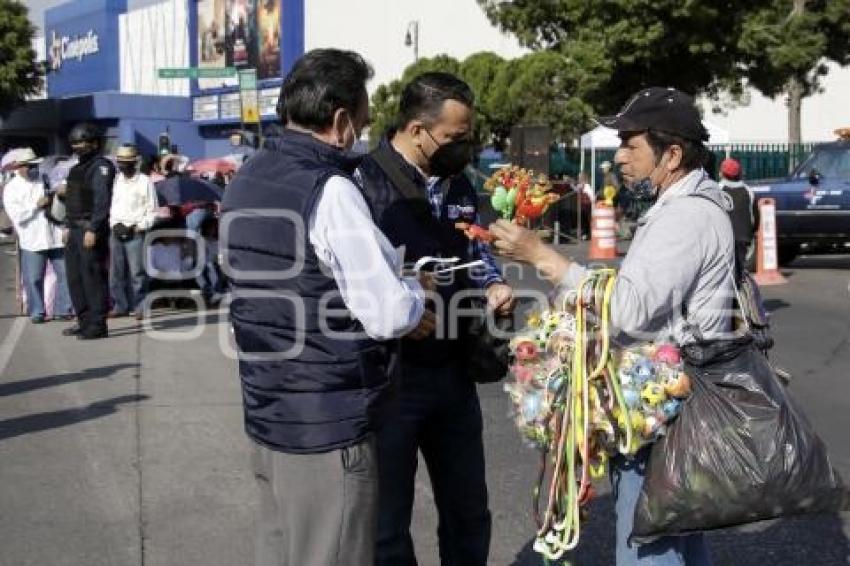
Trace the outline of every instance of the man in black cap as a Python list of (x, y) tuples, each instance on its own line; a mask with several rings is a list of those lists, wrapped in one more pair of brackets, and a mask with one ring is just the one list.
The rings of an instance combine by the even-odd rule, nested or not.
[(94, 339), (107, 337), (108, 288), (109, 214), (115, 169), (111, 162), (100, 155), (101, 145), (101, 133), (93, 124), (81, 123), (73, 127), (68, 138), (73, 152), (77, 155), (79, 161), (69, 172), (64, 193), (69, 231), (66, 246), (66, 259), (69, 290), (78, 319), (78, 324), (62, 332), (66, 335), (75, 335), (80, 339)]
[[(709, 153), (703, 143), (709, 138), (691, 97), (673, 88), (646, 88), (631, 98), (617, 115), (600, 119), (599, 123), (618, 130), (621, 143), (615, 157), (623, 179), (634, 197), (653, 204), (639, 219), (637, 232), (619, 271), (611, 301), (612, 338), (622, 346), (637, 341), (671, 342), (681, 346), (698, 340), (719, 338), (731, 331), (730, 311), (734, 294), (734, 241), (728, 214), (730, 207), (719, 188), (703, 168)], [(642, 486), (645, 465), (652, 447), (646, 447), (629, 459), (622, 457), (612, 458), (611, 475), (616, 514), (616, 560), (618, 566), (643, 564), (703, 566), (712, 563), (702, 534), (661, 538), (649, 544), (627, 544), (632, 530), (635, 506)], [(510, 257), (534, 264), (548, 279), (566, 291), (577, 287), (587, 270), (541, 242), (535, 233), (500, 220), (490, 227), (496, 249)]]

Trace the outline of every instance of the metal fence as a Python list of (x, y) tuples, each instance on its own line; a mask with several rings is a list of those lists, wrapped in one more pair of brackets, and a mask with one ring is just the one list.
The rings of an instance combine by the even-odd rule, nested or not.
[[(728, 157), (738, 160), (741, 164), (744, 178), (748, 180), (759, 180), (763, 179), (785, 177), (811, 153), (816, 143), (791, 144), (767, 143), (712, 145), (708, 147), (715, 158), (710, 168), (715, 169), (710, 173), (715, 174), (722, 160)], [(598, 165), (605, 161), (613, 162), (616, 149), (595, 149), (596, 176), (597, 186), (601, 183), (602, 175)], [(567, 159), (578, 162), (581, 158), (581, 150), (576, 148), (567, 151)], [(589, 150), (585, 150), (585, 171), (590, 173), (591, 154)]]
[[(708, 146), (715, 159), (710, 171), (715, 177), (721, 161), (729, 156), (741, 162), (744, 178), (749, 181), (785, 177), (811, 153), (816, 143), (792, 144), (770, 143), (754, 143), (752, 144), (733, 144)], [(555, 179), (565, 176), (574, 177), (578, 174), (581, 161), (581, 149), (576, 148), (550, 152), (550, 173)], [(613, 163), (616, 149), (605, 148), (595, 150), (595, 161), (597, 169), (595, 177), (597, 189), (601, 189), (602, 175), (599, 165), (606, 161)], [(504, 160), (490, 159), (482, 159), (478, 165), (478, 171), (473, 179), (477, 188), (481, 188), (484, 179), (493, 172), (489, 165)], [(591, 166), (591, 152), (585, 148), (584, 169), (589, 175)]]

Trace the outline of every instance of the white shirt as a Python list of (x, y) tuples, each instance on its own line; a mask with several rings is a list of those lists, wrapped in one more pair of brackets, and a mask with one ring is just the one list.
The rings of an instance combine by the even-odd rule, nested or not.
[(135, 227), (139, 230), (147, 230), (153, 225), (157, 212), (157, 197), (153, 182), (146, 174), (138, 173), (133, 177), (128, 179), (123, 173), (119, 172), (116, 176), (114, 181), (109, 222), (111, 227), (121, 223), (128, 227)]
[(17, 234), (20, 248), (29, 251), (42, 251), (63, 247), (61, 227), (48, 221), (43, 209), (37, 207), (38, 200), (45, 195), (44, 186), (40, 181), (33, 182), (17, 174), (5, 186), (3, 193), (3, 203), (5, 210), (12, 222)]
[(400, 278), (403, 261), (390, 242), (373, 222), (369, 208), (359, 189), (349, 179), (335, 175), (328, 180), (309, 220), (308, 230), (309, 238), (320, 261), (330, 269), (348, 309), (362, 324), (367, 335), (376, 340), (386, 340), (401, 337), (416, 327), (423, 313), (422, 288), (415, 278)]

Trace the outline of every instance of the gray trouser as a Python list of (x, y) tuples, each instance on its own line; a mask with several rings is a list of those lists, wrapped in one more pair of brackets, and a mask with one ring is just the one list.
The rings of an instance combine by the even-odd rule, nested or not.
[(358, 444), (324, 453), (310, 454), (293, 454), (274, 451), (256, 444), (253, 457), (255, 475), (259, 489), (260, 505), (256, 523), (255, 566), (363, 566), (373, 564), (377, 518), (377, 462), (374, 436)]

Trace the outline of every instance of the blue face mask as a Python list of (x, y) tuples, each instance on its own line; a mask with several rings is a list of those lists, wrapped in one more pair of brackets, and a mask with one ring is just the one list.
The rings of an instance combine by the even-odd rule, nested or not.
[(638, 201), (646, 203), (654, 202), (658, 197), (657, 187), (653, 186), (650, 177), (646, 177), (634, 183), (630, 188), (633, 198)]
[(651, 177), (666, 161), (663, 156), (649, 175), (633, 183), (631, 187), (629, 188), (635, 200), (645, 203), (653, 203), (658, 200), (659, 192), (659, 187), (652, 182)]

